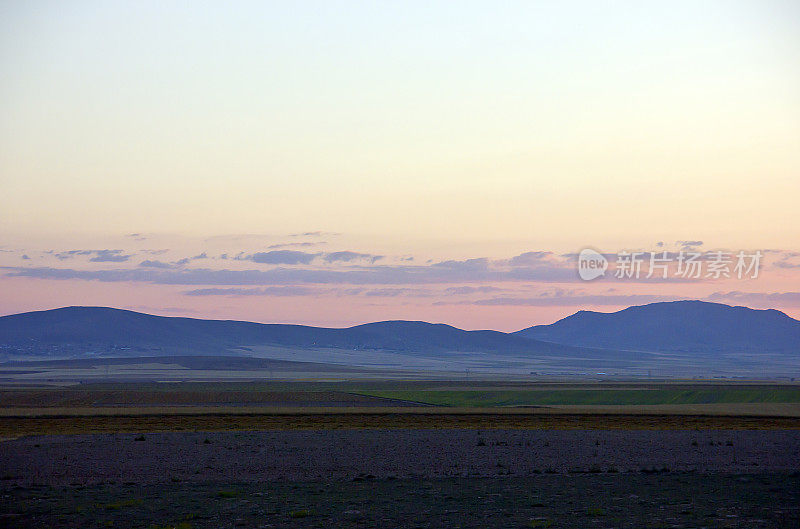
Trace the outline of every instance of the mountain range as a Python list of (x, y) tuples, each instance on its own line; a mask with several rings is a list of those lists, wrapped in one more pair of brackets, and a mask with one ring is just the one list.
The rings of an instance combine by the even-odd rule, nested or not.
[(583, 358), (629, 358), (639, 353), (686, 353), (694, 355), (725, 354), (776, 354), (800, 359), (800, 322), (777, 310), (758, 310), (697, 301), (678, 301), (636, 306), (612, 313), (581, 311), (552, 324), (535, 326), (512, 333), (487, 330), (467, 331), (447, 325), (413, 321), (385, 321), (344, 328), (332, 328), (157, 316), (107, 307), (67, 307), (0, 317), (0, 358), (76, 358), (100, 355), (129, 356), (148, 356), (158, 354), (246, 355), (249, 347), (268, 346), (304, 349), (374, 350), (435, 355), (460, 352), (523, 356), (533, 358), (537, 356)]
[(388, 321), (365, 324), (347, 328), (328, 328), (286, 324), (265, 324), (239, 321), (198, 319), (178, 317), (164, 317), (105, 307), (66, 307), (57, 309), (25, 313), (0, 317), (0, 347), (7, 352), (14, 350), (32, 356), (42, 355), (47, 356), (59, 351), (63, 353), (98, 352), (117, 353), (128, 351), (134, 353), (159, 352), (216, 354), (247, 351), (248, 346), (266, 345), (293, 348), (372, 350), (436, 353), (458, 351), (502, 354), (543, 353), (574, 353), (580, 349), (495, 331), (466, 331), (447, 325), (413, 321)]

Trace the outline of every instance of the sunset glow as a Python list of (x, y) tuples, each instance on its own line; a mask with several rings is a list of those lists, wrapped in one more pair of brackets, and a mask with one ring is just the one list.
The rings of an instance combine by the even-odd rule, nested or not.
[[(232, 5), (86, 1), (66, 3), (3, 3), (0, 10), (0, 314), (71, 305), (102, 305), (168, 315), (341, 326), (388, 319), (412, 319), (507, 331), (552, 321), (582, 309), (608, 311), (659, 300), (696, 299), (779, 310), (800, 317), (800, 9), (796, 2), (767, 2), (565, 3), (504, 2), (490, 8), (481, 3), (290, 3), (237, 2)], [(587, 283), (577, 276), (575, 254), (586, 246), (606, 252), (762, 251), (764, 258), (758, 278), (705, 278), (694, 281), (605, 278)]]

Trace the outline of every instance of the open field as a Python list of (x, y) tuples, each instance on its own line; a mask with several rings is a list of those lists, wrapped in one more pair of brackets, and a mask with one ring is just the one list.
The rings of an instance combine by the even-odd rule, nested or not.
[(40, 386), (0, 388), (0, 519), (6, 527), (126, 527), (194, 529), (234, 527), (576, 527), (796, 527), (800, 521), (800, 404), (794, 400), (798, 387), (789, 384), (700, 382), (594, 382), (342, 380), (79, 384), (63, 387)]
[(245, 405), (227, 406), (126, 406), (38, 407), (0, 408), (0, 417), (125, 416), (168, 415), (307, 415), (314, 414), (337, 415), (372, 415), (376, 414), (411, 415), (544, 415), (659, 415), (745, 417), (773, 417), (800, 418), (800, 406), (796, 403), (751, 403), (729, 404), (663, 405), (568, 405), (501, 407), (445, 407), (398, 401), (387, 400), (373, 405), (358, 405), (322, 406), (305, 403), (301, 406), (283, 406), (271, 405), (249, 406)]
[(294, 382), (109, 383), (51, 387), (0, 389), (0, 435), (8, 437), (37, 434), (158, 431), (293, 429), (472, 428), (544, 429), (587, 428), (673, 429), (678, 428), (766, 429), (773, 428), (796, 429), (800, 423), (800, 389), (795, 385), (762, 384), (656, 383), (610, 383), (606, 384), (534, 383), (499, 381), (390, 381)]
[(0, 438), (14, 438), (33, 435), (135, 432), (170, 432), (274, 430), (377, 430), (415, 428), (485, 430), (492, 429), (549, 430), (590, 429), (651, 430), (713, 429), (736, 430), (800, 430), (800, 417), (701, 415), (669, 414), (573, 413), (536, 413), (459, 410), (447, 410), (435, 413), (405, 410), (363, 410), (353, 409), (341, 412), (329, 409), (323, 412), (293, 409), (266, 413), (154, 413), (134, 415), (118, 409), (116, 415), (102, 415), (8, 416), (0, 417)]
[(756, 403), (800, 403), (800, 387), (737, 388), (732, 386), (710, 389), (574, 389), (484, 390), (398, 390), (367, 392), (365, 394), (409, 401), (413, 401), (443, 406), (467, 407), (520, 406), (543, 405), (608, 405), (721, 404)]
[(565, 528), (610, 527), (627, 529), (719, 527), (774, 528), (796, 528), (800, 520), (800, 476), (783, 474), (712, 475), (673, 472), (653, 474), (544, 474), (528, 477), (424, 479), (394, 480), (366, 478), (351, 482), (169, 483), (155, 485), (107, 484), (85, 487), (31, 487), (10, 489), (0, 499), (0, 508), (6, 528), (31, 528), (126, 527), (135, 528), (218, 529), (238, 527), (283, 527), (296, 529), (320, 527), (443, 528)]
[(701, 429), (643, 430), (613, 429), (443, 429), (406, 428), (402, 429), (334, 430), (330, 429), (205, 432), (180, 432), (28, 436), (3, 442), (0, 457), (3, 478), (0, 487), (44, 485), (92, 485), (110, 481), (144, 483), (224, 481), (327, 481), (350, 480), (363, 476), (404, 479), (421, 478), (529, 476), (547, 473), (567, 473), (694, 472), (705, 473), (800, 472), (800, 436), (796, 430), (735, 430)]
[(417, 403), (453, 407), (496, 407), (570, 405), (594, 406), (599, 405), (625, 405), (630, 406), (720, 404), (782, 404), (800, 403), (800, 384), (790, 383), (687, 381), (657, 382), (623, 381), (611, 382), (466, 380), (373, 380), (339, 380), (208, 382), (109, 382), (52, 386), (40, 384), (26, 386), (12, 385), (0, 386), (0, 408), (188, 406), (304, 406), (347, 405), (368, 406)]
[(341, 430), (159, 433), (29, 437), (4, 443), (0, 456), (0, 515), (6, 527), (166, 527), (186, 529), (245, 527), (504, 527), (796, 527), (800, 519), (800, 436), (791, 431), (674, 430), (670, 431), (591, 430)]
[(112, 380), (130, 383), (145, 383), (155, 381), (249, 381), (255, 379), (307, 379), (376, 377), (377, 371), (343, 365), (334, 365), (316, 362), (300, 362), (236, 356), (159, 356), (155, 357), (130, 357), (24, 361), (0, 364), (0, 385), (25, 385), (94, 383)]
[(349, 406), (396, 406), (407, 405), (403, 401), (377, 396), (364, 395), (340, 391), (274, 391), (263, 388), (238, 390), (218, 390), (211, 387), (190, 387), (183, 390), (164, 390), (140, 389), (135, 385), (125, 386), (121, 385), (114, 389), (80, 387), (76, 388), (11, 390), (0, 391), (0, 408), (32, 408), (121, 407), (131, 408), (142, 407), (184, 406), (207, 407), (230, 406), (298, 407), (307, 406), (326, 407)]

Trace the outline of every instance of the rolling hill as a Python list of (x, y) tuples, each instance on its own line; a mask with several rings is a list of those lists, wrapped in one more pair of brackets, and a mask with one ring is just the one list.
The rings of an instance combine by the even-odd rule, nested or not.
[(777, 310), (756, 310), (744, 307), (697, 301), (676, 301), (630, 307), (614, 313), (580, 311), (553, 324), (535, 326), (513, 333), (518, 336), (567, 345), (635, 351), (686, 353), (771, 353), (790, 354), (800, 359), (800, 322)]
[[(557, 372), (562, 369), (573, 371), (643, 370), (683, 367), (682, 374), (710, 368), (735, 371), (740, 375), (754, 369), (773, 373), (796, 372), (800, 358), (800, 322), (777, 310), (759, 310), (695, 301), (685, 301), (632, 307), (612, 313), (581, 311), (550, 325), (540, 325), (512, 333), (485, 330), (467, 331), (447, 325), (413, 321), (385, 321), (344, 328), (332, 328), (157, 316), (107, 307), (69, 307), (0, 317), (0, 361), (111, 357), (210, 356), (255, 356), (266, 354), (289, 361), (326, 362), (347, 365), (414, 365), (414, 358), (430, 358), (458, 370), (469, 364), (458, 364), (454, 353), (470, 353), (470, 362), (507, 369), (509, 361), (520, 362), (518, 370)], [(266, 347), (272, 352), (257, 351)]]
[(583, 355), (578, 349), (539, 341), (496, 331), (466, 331), (447, 325), (413, 321), (387, 321), (346, 328), (323, 328), (298, 325), (268, 324), (234, 321), (155, 316), (131, 311), (102, 307), (66, 307), (0, 317), (0, 352), (17, 356), (77, 356), (88, 353), (140, 355), (168, 352), (172, 354), (231, 354), (249, 346), (266, 345), (300, 348), (328, 348), (358, 350), (382, 350), (425, 353), (468, 352)]

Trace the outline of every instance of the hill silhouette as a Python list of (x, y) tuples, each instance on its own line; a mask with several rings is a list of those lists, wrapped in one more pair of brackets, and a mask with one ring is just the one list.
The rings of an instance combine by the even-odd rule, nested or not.
[(518, 336), (575, 346), (658, 352), (727, 353), (786, 353), (800, 356), (800, 322), (777, 310), (757, 310), (745, 307), (698, 301), (674, 301), (635, 306), (612, 313), (581, 311), (552, 324), (535, 326), (513, 333)]
[(265, 324), (239, 321), (215, 320), (157, 316), (107, 307), (67, 307), (0, 317), (0, 344), (4, 349), (25, 352), (29, 355), (47, 355), (59, 350), (73, 353), (110, 351), (135, 353), (159, 351), (216, 354), (248, 346), (267, 345), (302, 348), (327, 348), (365, 350), (415, 351), (428, 353), (447, 352), (536, 353), (576, 353), (577, 349), (567, 346), (556, 345), (496, 331), (466, 331), (447, 325), (413, 321), (386, 321), (345, 328), (327, 328), (285, 324)]

